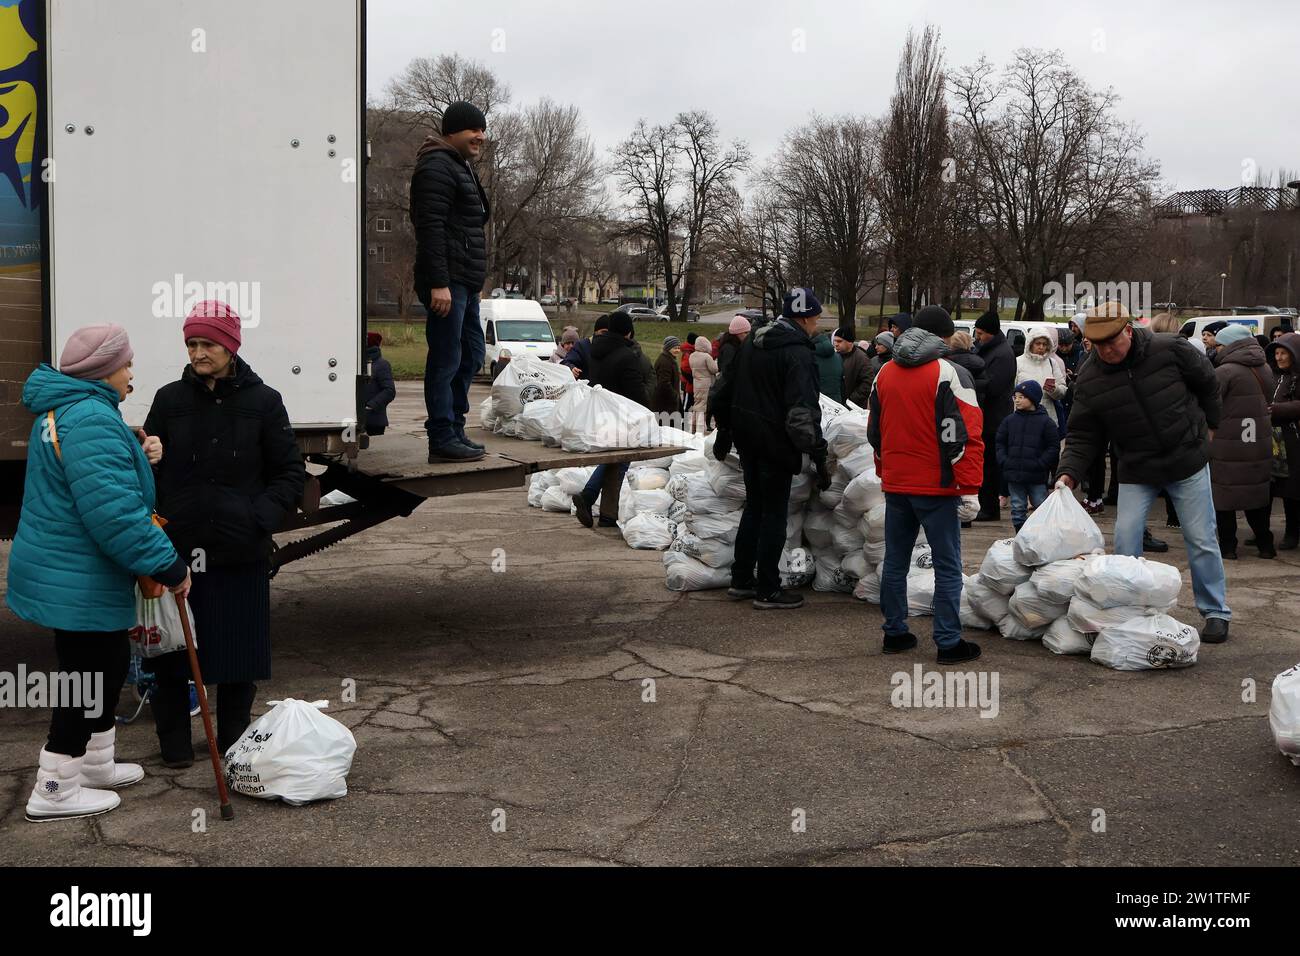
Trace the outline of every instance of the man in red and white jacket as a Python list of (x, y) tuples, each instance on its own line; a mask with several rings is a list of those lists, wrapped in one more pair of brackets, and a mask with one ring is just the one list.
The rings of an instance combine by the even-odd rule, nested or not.
[(958, 607), (963, 583), (958, 508), (961, 497), (977, 494), (983, 477), (982, 415), (969, 371), (945, 360), (955, 328), (947, 311), (930, 305), (918, 313), (911, 327), (896, 339), (892, 361), (880, 369), (871, 392), (868, 439), (876, 454), (876, 466), (886, 497), (885, 558), (881, 576), (881, 604), (884, 615), (884, 653), (898, 653), (915, 648), (917, 641), (908, 629), (907, 573), (919, 528), (924, 528), (931, 551), (935, 576), (933, 631), (940, 664), (955, 664), (978, 658), (980, 646), (962, 639)]

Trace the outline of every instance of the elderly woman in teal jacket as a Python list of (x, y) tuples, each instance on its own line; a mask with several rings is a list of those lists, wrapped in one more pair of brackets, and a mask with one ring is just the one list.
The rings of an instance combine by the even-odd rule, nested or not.
[(146, 574), (182, 596), (189, 592), (189, 570), (162, 530), (151, 521), (155, 490), (149, 460), (161, 458), (161, 444), (126, 426), (118, 407), (130, 390), (132, 351), (124, 328), (100, 324), (75, 331), (63, 349), (59, 371), (43, 363), (24, 385), (23, 403), (36, 417), (30, 441), (22, 510), (9, 561), (6, 603), (20, 618), (53, 629), (59, 673), (81, 675), (82, 700), (55, 700), (48, 739), (40, 754), (37, 781), (26, 807), (27, 819), (36, 822), (106, 813), (120, 803), (114, 789), (139, 781), (145, 775), (139, 765), (115, 762), (115, 708), (130, 662), (128, 630), (135, 625), (135, 577)]

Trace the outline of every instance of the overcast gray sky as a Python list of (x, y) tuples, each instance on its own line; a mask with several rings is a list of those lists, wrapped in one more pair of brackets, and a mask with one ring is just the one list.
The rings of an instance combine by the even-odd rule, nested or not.
[[(1094, 87), (1113, 86), (1121, 96), (1120, 115), (1141, 123), (1148, 153), (1161, 162), (1164, 179), (1175, 188), (1229, 188), (1240, 184), (1245, 161), (1263, 170), (1300, 169), (1300, 127), (1296, 121), (1299, 68), (1300, 4), (1278, 0), (1245, 3), (1207, 2), (1005, 0), (983, 3), (936, 0), (748, 0), (737, 2), (706, 0), (481, 0), (453, 3), (424, 0), (368, 0), (368, 86), (374, 96), (412, 57), (454, 53), (485, 63), (510, 85), (515, 106), (546, 97), (579, 107), (601, 151), (622, 141), (639, 117), (662, 123), (681, 110), (700, 108), (713, 112), (725, 137), (746, 139), (759, 159), (770, 157), (784, 132), (814, 112), (882, 114), (888, 105), (899, 53), (908, 28), (938, 25), (950, 65), (970, 65), (982, 54), (1001, 65), (1021, 45), (1060, 49)], [(805, 52), (794, 50), (801, 36)]]

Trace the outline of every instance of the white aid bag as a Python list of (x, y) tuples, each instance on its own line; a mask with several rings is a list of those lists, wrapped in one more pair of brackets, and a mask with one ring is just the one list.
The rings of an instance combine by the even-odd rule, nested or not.
[(870, 446), (864, 444), (845, 455), (837, 457), (835, 463), (834, 480), (842, 480), (846, 485), (854, 479), (869, 471), (874, 469), (874, 452)]
[(715, 496), (733, 498), (743, 503), (746, 498), (746, 491), (743, 473), (736, 469), (710, 459), (706, 459), (704, 473)]
[(886, 546), (884, 541), (875, 542), (868, 538), (862, 549), (869, 565), (878, 566), (883, 563), (885, 556)]
[(1084, 597), (1097, 607), (1135, 606), (1168, 609), (1176, 604), (1181, 588), (1181, 574), (1176, 567), (1136, 557), (1115, 555), (1094, 555), (1086, 560), (1084, 570), (1075, 583), (1075, 593)]
[(559, 447), (561, 434), (566, 421), (576, 413), (578, 409), (589, 400), (593, 389), (585, 382), (577, 381), (567, 388), (557, 401), (548, 423), (548, 431), (541, 439), (544, 445), (551, 447)]
[(630, 470), (627, 474), (628, 483), (634, 491), (648, 491), (665, 489), (671, 475), (666, 468), (639, 468)]
[(861, 549), (845, 555), (841, 562), (841, 569), (850, 576), (860, 580), (871, 572), (866, 559)]
[(803, 547), (784, 550), (778, 564), (782, 588), (802, 588), (812, 583), (815, 573), (815, 566), (812, 556)]
[(853, 591), (853, 596), (858, 599), (876, 605), (880, 604), (881, 581), (878, 573), (873, 570), (859, 580)]
[(1272, 684), (1269, 722), (1278, 750), (1288, 757), (1294, 765), (1300, 766), (1300, 664), (1277, 675)]
[(481, 427), (486, 430), (490, 431), (494, 430), (494, 426), (498, 416), (495, 407), (493, 400), (490, 396), (479, 405), (479, 419)]
[[(651, 432), (649, 447), (658, 447), (663, 446), (686, 449), (697, 450), (703, 447), (703, 439), (699, 436), (677, 428), (656, 424)], [(667, 467), (666, 461), (662, 467)]]
[(685, 503), (692, 514), (728, 514), (743, 506), (743, 499), (727, 498), (716, 496), (706, 475), (702, 472), (674, 475), (665, 486), (665, 490), (675, 499)]
[(706, 460), (703, 452), (693, 450), (674, 455), (668, 467), (671, 477), (702, 472), (704, 468)]
[(1059, 617), (1049, 626), (1042, 639), (1044, 647), (1059, 655), (1083, 655), (1090, 654), (1095, 635), (1084, 634), (1070, 625), (1068, 617)]
[(1042, 638), (1047, 628), (1033, 628), (1025, 626), (1014, 614), (1009, 613), (997, 623), (999, 632), (1006, 639), (1022, 641), (1036, 640)]
[(597, 385), (591, 389), (590, 397), (575, 408), (562, 422), (560, 434), (560, 447), (568, 452), (581, 453), (650, 447), (653, 428), (657, 424), (652, 412), (633, 401)]
[(935, 581), (933, 568), (922, 570), (913, 570), (906, 576), (908, 607), (908, 616), (928, 616), (933, 614), (935, 591)]
[(989, 548), (981, 564), (980, 573), (981, 582), (991, 589), (1009, 596), (1018, 585), (1028, 580), (1032, 573), (1032, 569), (1021, 564), (1016, 560), (1014, 553), (1015, 539), (1003, 539), (993, 543)]
[(1030, 580), (1018, 585), (1009, 601), (1009, 610), (1027, 629), (1044, 630), (1054, 621), (1064, 616), (1068, 609), (1068, 602), (1056, 602), (1044, 599), (1039, 593), (1034, 583)]
[(559, 469), (554, 472), (555, 484), (559, 489), (567, 495), (575, 495), (581, 493), (594, 472), (594, 467), (568, 467)]
[(734, 562), (734, 544), (728, 543), (720, 539), (702, 539), (689, 532), (681, 532), (670, 544), (670, 550), (678, 551), (711, 567), (729, 569)]
[(960, 498), (958, 509), (958, 517), (960, 522), (971, 522), (978, 515), (980, 508), (978, 496), (964, 496)]
[(317, 800), (341, 798), (347, 794), (346, 780), (356, 749), (355, 738), (345, 725), (321, 712), (329, 703), (323, 700), (310, 702), (290, 698), (271, 702), (273, 708), (254, 722), (225, 754), (227, 787), (234, 792), (263, 799), (278, 799), (295, 806)]
[(554, 486), (556, 480), (552, 471), (538, 472), (531, 476), (527, 496), (528, 503), (530, 507), (538, 508), (542, 507), (542, 497), (545, 491)]
[(516, 439), (525, 439), (524, 423), (520, 415), (509, 418), (499, 418), (494, 426), (494, 433), (506, 437)]
[(830, 527), (831, 549), (841, 556), (856, 552), (861, 553), (865, 544), (865, 539), (855, 526), (847, 528), (832, 518)]
[(883, 503), (873, 507), (864, 515), (865, 529), (864, 527), (865, 539), (868, 543), (876, 543), (883, 544), (885, 540), (885, 520), (886, 508)]
[(1018, 562), (1027, 566), (1036, 567), (1104, 548), (1104, 538), (1099, 528), (1067, 488), (1058, 488), (1025, 521), (1015, 538), (1014, 555)]
[[(135, 590), (136, 625), (128, 631), (132, 651), (136, 656), (147, 659), (187, 648), (182, 625), (175, 597), (170, 593), (165, 592), (158, 598), (145, 598), (137, 584)], [(194, 628), (194, 617), (186, 598), (185, 603), (187, 617), (191, 625), (191, 634), (197, 647), (197, 633)]]
[(1092, 646), (1091, 657), (1093, 661), (1118, 670), (1143, 670), (1180, 668), (1196, 664), (1200, 641), (1197, 630), (1157, 611), (1149, 611), (1145, 615), (1102, 629)]
[(925, 570), (933, 568), (933, 558), (931, 549), (928, 544), (918, 544), (913, 547), (910, 559), (909, 566), (909, 574), (917, 570)]
[(811, 507), (806, 513), (803, 524), (803, 534), (814, 552), (829, 552), (832, 548), (832, 539), (831, 530), (834, 524), (832, 512), (818, 507)]
[(818, 500), (825, 509), (833, 510), (839, 506), (843, 498), (845, 490), (850, 479), (842, 475), (837, 471), (833, 476), (827, 489), (818, 491)]
[(620, 492), (620, 502), (625, 500), (629, 502), (633, 514), (649, 514), (667, 515), (674, 502), (672, 497), (665, 489), (639, 490), (633, 490), (625, 485)]
[(863, 447), (869, 447), (867, 435), (868, 427), (868, 415), (866, 411), (839, 413), (828, 420), (824, 417), (822, 423), (822, 432), (830, 453), (838, 460), (847, 457), (856, 450)]
[(743, 511), (739, 510), (728, 514), (720, 515), (701, 514), (697, 515), (692, 514), (686, 521), (687, 531), (702, 539), (716, 540), (729, 545), (734, 545)]
[(540, 500), (540, 506), (544, 511), (569, 514), (573, 512), (572, 496), (564, 492), (563, 488), (557, 484), (546, 489), (542, 494)]
[(791, 514), (803, 510), (812, 496), (815, 486), (813, 476), (806, 473), (801, 473), (792, 477), (791, 490), (788, 509)]
[(963, 627), (984, 630), (991, 628), (994, 622), (975, 608), (971, 602), (970, 589), (976, 584), (977, 578), (973, 576), (963, 575), (963, 587), (959, 603), (959, 617)]
[(664, 550), (674, 543), (677, 526), (664, 515), (646, 512), (637, 514), (626, 521), (620, 523), (620, 529), (629, 547), (640, 550)]
[(527, 354), (513, 358), (498, 375), (492, 385), (491, 397), (494, 403), (496, 416), (500, 418), (511, 418), (519, 414), (525, 405), (535, 400), (544, 399), (557, 400), (575, 382), (570, 369), (557, 363), (539, 360)]
[(825, 592), (852, 593), (858, 582), (844, 571), (841, 566), (841, 557), (832, 553), (824, 553), (815, 557), (815, 572), (813, 586), (815, 590)]
[(962, 592), (968, 599), (974, 611), (989, 621), (990, 626), (1006, 617), (1009, 612), (1009, 596), (994, 590), (986, 585), (977, 574), (973, 579), (967, 578)]
[(1031, 580), (1036, 587), (1040, 596), (1046, 600), (1065, 605), (1069, 603), (1074, 594), (1075, 584), (1085, 567), (1085, 559), (1073, 558), (1054, 562), (1039, 568), (1033, 573)]
[(1122, 624), (1134, 618), (1145, 615), (1150, 609), (1139, 606), (1121, 606), (1109, 608), (1099, 608), (1083, 596), (1076, 594), (1071, 600), (1067, 613), (1067, 619), (1071, 627), (1082, 633), (1093, 635), (1106, 628)]
[(541, 441), (557, 431), (553, 426), (558, 401), (543, 399), (528, 403), (516, 418), (523, 439)]
[(669, 550), (664, 555), (667, 589), (680, 592), (708, 590), (729, 587), (731, 574), (729, 569), (712, 568), (682, 553)]
[(790, 512), (787, 519), (786, 528), (785, 550), (790, 550), (801, 547), (803, 542), (803, 530), (806, 513), (802, 510)]

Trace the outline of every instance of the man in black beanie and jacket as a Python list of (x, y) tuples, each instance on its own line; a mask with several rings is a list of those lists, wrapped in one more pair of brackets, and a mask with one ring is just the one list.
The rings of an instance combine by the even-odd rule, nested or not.
[[(987, 449), (995, 446), (998, 427), (1013, 410), (1013, 394), (1016, 381), (1016, 359), (1011, 347), (1001, 329), (999, 316), (996, 310), (989, 310), (975, 322), (976, 353), (984, 362), (987, 385), (981, 407), (983, 414), (983, 440)], [(980, 509), (975, 521), (1000, 521), (1000, 496), (1001, 475), (995, 454), (985, 454), (984, 459), (984, 477), (979, 493)]]
[(485, 139), (486, 118), (480, 110), (467, 102), (452, 103), (443, 114), (441, 135), (430, 134), (418, 150), (410, 191), (410, 216), (416, 238), (414, 288), (426, 311), (426, 339), (428, 347), (424, 382), (430, 462), (471, 461), (484, 458), (484, 447), (468, 439), (465, 428), (472, 378), (485, 359), (485, 342), (479, 316), (479, 301), (487, 270), (487, 249), (484, 227), (489, 218), (489, 201), (471, 163), (479, 158)]

